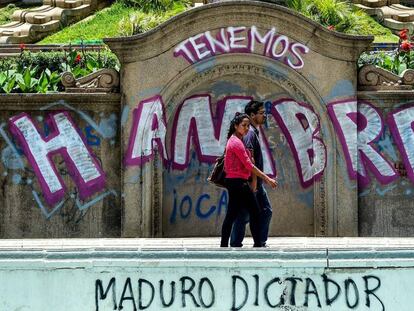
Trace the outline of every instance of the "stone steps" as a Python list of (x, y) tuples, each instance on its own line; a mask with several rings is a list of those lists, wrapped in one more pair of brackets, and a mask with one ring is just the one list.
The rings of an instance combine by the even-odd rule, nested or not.
[(4, 25), (0, 25), (0, 44), (34, 43), (51, 34), (59, 30), (62, 25), (66, 25), (82, 19), (86, 17), (96, 10), (105, 7), (108, 3), (104, 0), (43, 0), (43, 6), (36, 8), (15, 11), (12, 16), (12, 22)]
[(391, 31), (397, 34), (399, 30), (406, 28), (413, 32), (414, 30), (414, 8), (408, 7), (401, 4), (399, 0), (353, 0), (353, 3), (358, 7), (365, 11), (368, 14), (374, 17), (382, 23), (386, 27), (391, 29)]

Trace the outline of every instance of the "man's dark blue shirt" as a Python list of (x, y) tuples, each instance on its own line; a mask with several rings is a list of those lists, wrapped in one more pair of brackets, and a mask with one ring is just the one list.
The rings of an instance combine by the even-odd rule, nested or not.
[[(262, 171), (263, 171), (263, 157), (259, 139), (259, 134), (260, 136), (259, 130), (255, 128), (251, 123), (247, 134), (243, 137), (243, 141), (246, 147), (247, 148), (253, 153), (254, 163), (257, 168)], [(262, 184), (262, 179), (260, 178), (259, 177), (257, 181), (258, 185)]]

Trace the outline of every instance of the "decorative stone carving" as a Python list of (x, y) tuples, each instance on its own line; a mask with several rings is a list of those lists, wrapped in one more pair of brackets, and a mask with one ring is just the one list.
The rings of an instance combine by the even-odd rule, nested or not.
[(75, 79), (75, 78), (71, 72), (67, 72), (63, 73), (61, 78), (66, 92), (117, 92), (119, 88), (119, 74), (116, 70), (112, 69), (102, 69), (94, 73), (88, 75), (79, 79)]
[(414, 70), (408, 69), (403, 72), (402, 77), (396, 75), (391, 72), (373, 65), (364, 65), (360, 70), (358, 76), (358, 89), (362, 91), (381, 90), (412, 90), (414, 83)]

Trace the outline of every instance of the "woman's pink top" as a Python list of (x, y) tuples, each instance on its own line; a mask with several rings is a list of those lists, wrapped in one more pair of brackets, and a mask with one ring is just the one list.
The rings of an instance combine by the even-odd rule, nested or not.
[(245, 147), (241, 139), (240, 139), (233, 134), (229, 139), (226, 146), (225, 158), (224, 163), (224, 169), (226, 173), (226, 178), (234, 178), (249, 179), (252, 170), (254, 165), (250, 159), (251, 154), (249, 150)]

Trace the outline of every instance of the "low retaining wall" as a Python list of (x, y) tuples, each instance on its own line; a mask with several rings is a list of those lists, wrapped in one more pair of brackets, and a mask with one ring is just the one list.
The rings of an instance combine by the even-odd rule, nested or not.
[(392, 310), (411, 311), (411, 284), (414, 277), (414, 240), (344, 239), (275, 239), (271, 241), (275, 249), (235, 251), (208, 247), (212, 240), (179, 240), (169, 239), (167, 243), (159, 240), (68, 240), (18, 242), (13, 245), (1, 242), (0, 291), (0, 305), (2, 310), (28, 310), (32, 311), (59, 310), (163, 310), (268, 310), (272, 309), (289, 310)]

